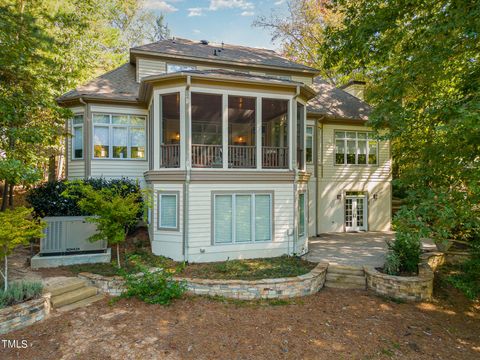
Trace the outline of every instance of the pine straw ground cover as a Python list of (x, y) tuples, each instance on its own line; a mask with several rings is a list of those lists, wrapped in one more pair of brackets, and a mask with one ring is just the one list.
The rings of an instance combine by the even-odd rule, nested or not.
[(107, 300), (47, 319), (30, 327), (2, 336), (5, 339), (26, 339), (29, 346), (24, 349), (0, 349), (1, 360), (15, 359), (175, 359), (329, 359), (478, 359), (480, 355), (480, 321), (478, 304), (451, 304), (442, 300), (421, 304), (396, 303), (371, 295), (364, 291), (322, 289), (318, 294), (282, 303), (229, 301), (199, 297), (185, 296), (168, 307), (146, 304), (136, 300), (123, 299), (113, 305)]

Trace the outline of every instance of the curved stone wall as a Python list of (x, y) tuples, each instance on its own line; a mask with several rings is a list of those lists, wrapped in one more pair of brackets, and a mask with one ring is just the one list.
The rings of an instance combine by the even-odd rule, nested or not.
[(44, 294), (42, 297), (24, 302), (19, 304), (0, 309), (0, 334), (4, 334), (16, 330), (23, 328), (43, 319), (50, 313), (50, 294)]

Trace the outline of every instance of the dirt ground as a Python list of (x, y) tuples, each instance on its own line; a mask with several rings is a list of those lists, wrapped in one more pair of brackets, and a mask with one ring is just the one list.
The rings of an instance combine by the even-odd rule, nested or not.
[(1, 336), (1, 339), (27, 340), (29, 347), (24, 349), (3, 349), (0, 342), (0, 359), (177, 359), (432, 359), (480, 359), (480, 308), (464, 303), (450, 303), (445, 300), (438, 300), (432, 303), (409, 304), (392, 302), (361, 291), (322, 289), (318, 294), (281, 305), (237, 303), (198, 297), (187, 296), (168, 307), (149, 305), (136, 300), (122, 300), (112, 305), (107, 300), (60, 315), (52, 314), (49, 319), (22, 330)]

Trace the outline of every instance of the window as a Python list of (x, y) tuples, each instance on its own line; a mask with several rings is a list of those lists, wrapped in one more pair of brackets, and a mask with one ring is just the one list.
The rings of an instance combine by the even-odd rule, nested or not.
[(304, 156), (305, 158), (304, 151), (304, 134), (305, 136), (304, 129), (304, 105), (298, 102), (297, 103), (297, 165), (299, 169), (303, 170), (305, 164)]
[(72, 136), (73, 134), (72, 143), (72, 159), (83, 159), (83, 150), (84, 146), (83, 141), (83, 115), (75, 115), (72, 120)]
[(146, 120), (145, 116), (129, 115), (93, 114), (93, 158), (99, 158), (122, 159), (145, 159), (146, 155)]
[(305, 209), (306, 203), (305, 198), (306, 200), (306, 194), (304, 193), (299, 193), (298, 206), (298, 212), (299, 220), (298, 231), (299, 237), (304, 237), (305, 235), (305, 227), (306, 219), (305, 213), (306, 215)]
[(378, 143), (372, 132), (339, 131), (335, 131), (335, 163), (338, 164), (371, 165), (376, 165), (377, 161)]
[(309, 165), (313, 163), (313, 151), (314, 131), (314, 127), (312, 126), (307, 126), (306, 129), (306, 146), (305, 150), (306, 156), (306, 161)]
[(170, 193), (167, 192), (163, 193), (158, 193), (158, 228), (166, 230), (178, 230), (178, 193)]
[(196, 70), (196, 66), (185, 65), (177, 64), (167, 64), (167, 73), (181, 72), (182, 71)]
[(220, 244), (243, 243), (266, 241), (272, 241), (272, 194), (215, 194), (213, 207), (214, 209), (213, 220), (214, 244)]

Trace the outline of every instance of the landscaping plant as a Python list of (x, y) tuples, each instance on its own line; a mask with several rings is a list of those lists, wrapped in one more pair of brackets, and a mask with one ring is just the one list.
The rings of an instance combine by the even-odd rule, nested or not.
[(4, 284), (4, 291), (8, 291), (8, 257), (17, 246), (27, 244), (33, 239), (44, 237), (43, 230), (45, 223), (33, 219), (32, 214), (32, 210), (24, 207), (18, 207), (13, 210), (7, 209), (0, 213), (0, 256), (4, 258), (4, 272), (0, 271)]
[(7, 290), (0, 290), (0, 309), (9, 306), (17, 304), (33, 299), (38, 298), (42, 294), (43, 286), (41, 282), (37, 281), (16, 281), (11, 283)]

